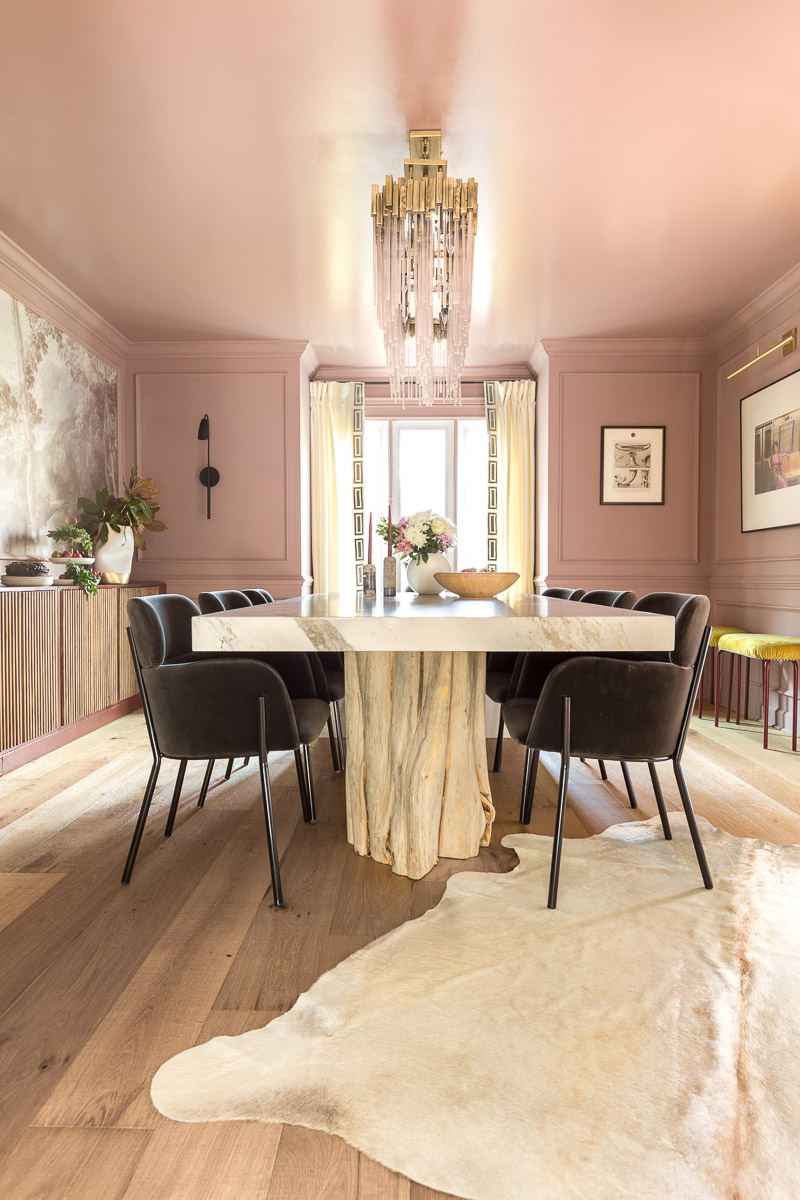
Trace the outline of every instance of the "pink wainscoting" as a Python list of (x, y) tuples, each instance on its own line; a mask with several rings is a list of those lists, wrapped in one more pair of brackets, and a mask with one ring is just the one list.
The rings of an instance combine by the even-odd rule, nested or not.
[[(300, 407), (307, 377), (302, 358), (306, 343), (161, 343), (133, 346), (126, 362), (124, 421), (125, 450), (143, 474), (152, 476), (163, 490), (162, 514), (169, 531), (151, 537), (135, 568), (135, 575), (164, 578), (168, 589), (195, 597), (199, 591), (235, 587), (265, 587), (279, 598), (301, 594), (307, 569), (307, 426)], [(198, 425), (205, 412), (211, 420), (212, 465), (220, 471), (220, 483), (212, 490), (212, 520), (206, 519), (205, 492), (197, 477), (206, 460), (206, 445), (197, 440)]]
[[(546, 544), (542, 546), (541, 571), (550, 585), (633, 589), (639, 596), (653, 590), (704, 590), (708, 580), (713, 420), (713, 375), (701, 349), (662, 342), (599, 342), (569, 339), (543, 343), (548, 359), (546, 376), (540, 368), (539, 412), (547, 414), (548, 434)], [(609, 506), (600, 504), (600, 446), (602, 425), (666, 425), (665, 502), (663, 506)]]

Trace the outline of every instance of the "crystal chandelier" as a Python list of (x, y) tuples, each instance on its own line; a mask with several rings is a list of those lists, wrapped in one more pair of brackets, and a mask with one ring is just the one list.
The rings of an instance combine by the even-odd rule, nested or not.
[(405, 160), (405, 177), (396, 179), (387, 174), (384, 187), (372, 186), (374, 293), (378, 322), (382, 330), (393, 400), (416, 400), (425, 406), (444, 401), (460, 402), (460, 382), (468, 344), (471, 309), (474, 239), (477, 226), (477, 184), (473, 178), (466, 180), (447, 178), (447, 161), (441, 158), (441, 130), (410, 131), (410, 157)]

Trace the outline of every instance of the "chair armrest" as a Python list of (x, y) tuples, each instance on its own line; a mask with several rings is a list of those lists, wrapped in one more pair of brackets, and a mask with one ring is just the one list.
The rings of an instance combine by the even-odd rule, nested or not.
[(571, 750), (575, 756), (629, 760), (669, 757), (676, 752), (693, 676), (692, 668), (657, 662), (630, 662), (583, 654), (557, 665), (545, 681), (529, 729), (527, 745), (535, 749), (559, 751), (561, 743), (561, 698), (568, 695), (571, 700)]
[(266, 698), (269, 750), (297, 749), (300, 745), (294, 710), (286, 687), (278, 672), (266, 663), (230, 656), (227, 661), (222, 659), (161, 666), (142, 670), (142, 674), (159, 747), (162, 753), (172, 757), (205, 758), (256, 755), (259, 748), (259, 697)]
[(327, 680), (320, 654), (315, 652), (307, 652), (307, 657), (313, 677), (315, 690), (313, 694), (318, 698), (330, 703), (330, 697)]

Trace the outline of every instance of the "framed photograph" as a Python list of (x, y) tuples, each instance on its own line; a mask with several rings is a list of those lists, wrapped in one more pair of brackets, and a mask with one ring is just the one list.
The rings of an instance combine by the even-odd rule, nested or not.
[(741, 530), (747, 532), (800, 525), (800, 370), (743, 398), (740, 403), (740, 442)]
[(630, 426), (602, 426), (601, 434), (600, 503), (612, 505), (664, 504), (665, 426), (634, 427)]

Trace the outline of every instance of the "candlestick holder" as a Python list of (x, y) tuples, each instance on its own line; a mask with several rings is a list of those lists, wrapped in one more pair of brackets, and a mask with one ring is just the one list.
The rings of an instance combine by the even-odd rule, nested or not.
[(374, 565), (370, 562), (364, 565), (362, 577), (363, 594), (364, 600), (375, 600), (377, 593), (377, 573)]
[(396, 559), (392, 556), (384, 558), (383, 565), (383, 593), (384, 597), (396, 597), (397, 575), (397, 568)]

